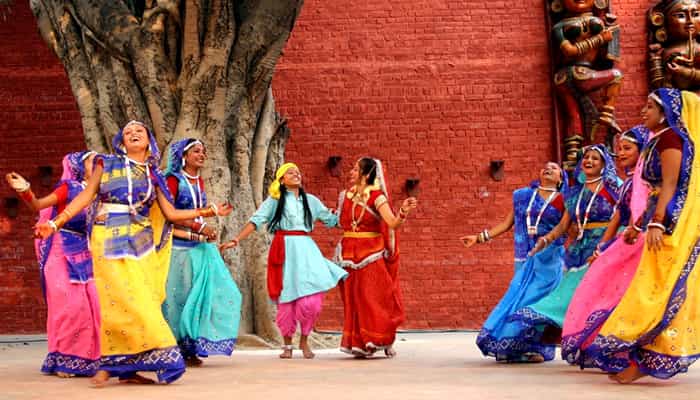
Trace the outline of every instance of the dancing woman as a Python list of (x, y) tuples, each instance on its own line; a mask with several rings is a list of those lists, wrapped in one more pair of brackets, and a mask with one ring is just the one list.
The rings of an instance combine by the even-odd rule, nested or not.
[[(642, 215), (646, 206), (649, 188), (641, 179), (641, 163), (638, 163), (639, 156), (645, 145), (650, 132), (646, 126), (638, 126), (621, 134), (618, 147), (618, 160), (627, 173), (613, 217), (594, 254), (590, 259), (591, 264), (571, 300), (564, 322), (562, 336), (562, 357), (571, 364), (579, 364), (582, 368), (594, 366), (585, 355), (586, 349), (625, 292), (637, 268), (643, 248), (643, 224), (636, 222)], [(618, 231), (622, 226), (625, 230), (618, 235)]]
[(566, 212), (557, 226), (548, 233), (540, 237), (530, 254), (534, 254), (551, 244), (569, 230), (571, 224), (575, 224), (574, 228), (576, 235), (572, 243), (566, 249), (564, 258), (565, 270), (561, 280), (555, 290), (535, 303), (520, 310), (509, 318), (520, 322), (522, 331), (532, 335), (533, 340), (548, 343), (557, 343), (560, 339), (561, 329), (568, 305), (578, 285), (588, 268), (587, 260), (594, 252), (597, 245), (604, 233), (613, 214), (619, 188), (619, 182), (613, 160), (603, 145), (593, 145), (584, 148), (584, 154), (574, 172), (574, 185), (565, 195)]
[(646, 211), (652, 220), (647, 224), (646, 243), (637, 270), (625, 294), (605, 322), (586, 352), (586, 356), (594, 361), (595, 365), (608, 372), (618, 374), (610, 376), (621, 383), (628, 383), (647, 375), (663, 379), (685, 372), (692, 363), (700, 357), (700, 320), (697, 315), (700, 298), (700, 269), (697, 264), (700, 253), (700, 199), (698, 195), (700, 191), (700, 158), (694, 144), (700, 143), (700, 99), (693, 93), (663, 88), (654, 91), (649, 97), (643, 115), (646, 124), (653, 132), (642, 155), (642, 176), (652, 187)]
[[(170, 226), (163, 217), (175, 222), (189, 220), (202, 216), (214, 216), (217, 212), (215, 206), (193, 210), (178, 210), (173, 207), (165, 181), (157, 167), (160, 156), (155, 138), (141, 122), (131, 121), (113, 138), (114, 155), (96, 155), (92, 175), (85, 189), (73, 199), (57, 217), (36, 227), (37, 235), (47, 238), (60, 229), (97, 197), (99, 204), (91, 234), (90, 246), (93, 257), (95, 282), (99, 297), (101, 321), (101, 357), (99, 369), (92, 381), (97, 386), (103, 385), (111, 374), (128, 383), (154, 383), (151, 379), (138, 375), (137, 371), (155, 371), (160, 382), (170, 383), (181, 376), (185, 368), (183, 359), (161, 310), (161, 305), (165, 298), (165, 286), (170, 258), (171, 237)], [(217, 209), (221, 216), (231, 212), (230, 206), (222, 206)]]
[[(163, 306), (163, 314), (173, 333), (187, 364), (191, 366), (202, 365), (201, 357), (213, 355), (231, 355), (238, 335), (242, 297), (215, 244), (205, 242), (216, 239), (216, 232), (200, 217), (193, 220), (181, 222), (175, 226), (171, 260), (166, 287), (167, 296)], [(166, 172), (167, 183), (177, 209), (195, 209), (207, 206), (207, 198), (200, 173), (206, 159), (206, 150), (202, 142), (189, 137), (171, 145)]]
[(395, 230), (404, 223), (409, 212), (418, 206), (414, 197), (405, 198), (397, 216), (392, 211), (383, 169), (379, 159), (361, 158), (352, 168), (350, 175), (353, 186), (340, 194), (339, 222), (344, 231), (343, 237), (336, 249), (335, 261), (349, 273), (348, 278), (340, 284), (344, 306), (344, 321), (341, 350), (360, 358), (373, 355), (377, 350), (383, 350), (389, 358), (397, 354), (392, 346), (394, 342), (397, 327), (405, 320), (398, 279), (399, 248)]
[(477, 345), (485, 356), (495, 357), (497, 361), (520, 362), (540, 362), (553, 360), (556, 346), (530, 340), (525, 332), (520, 332), (517, 323), (506, 321), (514, 312), (539, 300), (555, 289), (561, 278), (561, 272), (563, 268), (564, 238), (560, 237), (545, 250), (532, 256), (528, 254), (535, 244), (538, 238), (552, 230), (560, 221), (565, 211), (562, 192), (566, 189), (566, 173), (555, 163), (549, 161), (539, 173), (539, 179), (529, 186), (513, 192), (513, 208), (501, 223), (479, 234), (462, 237), (465, 247), (470, 247), (476, 243), (485, 243), (513, 228), (514, 232), (515, 264), (515, 273), (508, 289), (502, 299), (493, 310), (484, 324), (476, 340)]
[[(41, 275), (41, 281), (47, 306), (47, 330), (48, 352), (41, 369), (43, 373), (56, 375), (60, 377), (83, 376), (93, 376), (98, 369), (100, 354), (100, 318), (98, 298), (93, 277), (92, 259), (88, 246), (89, 231), (87, 210), (82, 210), (53, 237), (35, 242)], [(40, 221), (45, 221), (58, 215), (85, 187), (85, 180), (90, 179), (95, 152), (86, 151), (67, 154), (63, 159), (63, 173), (55, 190), (46, 197), (38, 198), (31, 191), (29, 183), (16, 173), (7, 174), (8, 183), (17, 191), (24, 202), (34, 211), (40, 211)]]
[(262, 204), (235, 238), (222, 246), (222, 250), (235, 247), (253, 232), (266, 224), (268, 231), (275, 234), (268, 255), (267, 285), (270, 298), (277, 303), (276, 323), (284, 340), (283, 351), (279, 358), (290, 359), (293, 354), (292, 338), (299, 324), (301, 329), (300, 346), (304, 357), (309, 359), (315, 356), (308, 343), (308, 338), (321, 311), (324, 293), (337, 285), (340, 280), (346, 277), (347, 273), (323, 256), (315, 242), (310, 236), (315, 222), (319, 220), (329, 227), (337, 226), (338, 220), (337, 216), (327, 209), (318, 198), (305, 192), (302, 186), (302, 178), (298, 167), (292, 163), (285, 163), (276, 171), (275, 178), (268, 190), (269, 196)]

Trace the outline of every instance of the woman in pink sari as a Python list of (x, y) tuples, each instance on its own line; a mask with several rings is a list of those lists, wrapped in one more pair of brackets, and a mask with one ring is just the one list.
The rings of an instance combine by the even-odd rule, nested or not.
[[(561, 349), (563, 358), (569, 363), (579, 365), (583, 368), (596, 366), (595, 361), (586, 355), (586, 349), (596, 336), (600, 328), (617, 305), (627, 289), (634, 275), (640, 260), (644, 244), (644, 239), (641, 227), (647, 224), (638, 222), (646, 207), (649, 189), (641, 178), (641, 166), (638, 162), (639, 156), (649, 136), (649, 129), (641, 124), (623, 133), (620, 137), (618, 148), (618, 158), (627, 173), (613, 217), (593, 256), (589, 259), (590, 267), (577, 289), (567, 310), (563, 326)], [(617, 236), (620, 227), (625, 227), (624, 231)]]
[[(78, 213), (51, 238), (36, 241), (36, 250), (40, 267), (41, 279), (48, 311), (47, 324), (48, 353), (40, 371), (64, 377), (94, 375), (99, 364), (100, 354), (100, 317), (97, 293), (93, 277), (92, 259), (88, 246), (89, 229), (87, 222), (91, 207)], [(45, 222), (64, 211), (66, 205), (84, 189), (85, 182), (91, 175), (93, 159), (96, 153), (86, 151), (67, 154), (63, 160), (63, 174), (55, 190), (46, 197), (36, 198), (24, 178), (14, 172), (6, 176), (7, 181), (31, 209), (40, 212), (40, 222)]]

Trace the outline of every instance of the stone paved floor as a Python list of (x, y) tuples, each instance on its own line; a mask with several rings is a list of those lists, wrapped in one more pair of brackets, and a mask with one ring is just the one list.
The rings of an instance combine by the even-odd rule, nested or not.
[(652, 399), (657, 400), (695, 399), (700, 397), (700, 365), (693, 367), (689, 373), (666, 382), (647, 378), (635, 385), (623, 386), (609, 382), (604, 374), (579, 370), (560, 361), (537, 365), (502, 365), (482, 357), (474, 344), (475, 333), (428, 333), (424, 334), (402, 334), (396, 347), (400, 355), (394, 359), (353, 360), (335, 350), (318, 350), (316, 360), (281, 360), (277, 358), (278, 350), (237, 350), (231, 358), (216, 357), (206, 361), (205, 367), (189, 370), (177, 383), (167, 386), (132, 386), (114, 383), (102, 389), (90, 389), (86, 378), (62, 379), (42, 375), (38, 372), (45, 350), (45, 343), (0, 345), (0, 399), (49, 399), (54, 400), (107, 399), (230, 399), (234, 400), (269, 399), (341, 400), (430, 399), (528, 399), (549, 400), (578, 399), (595, 400)]

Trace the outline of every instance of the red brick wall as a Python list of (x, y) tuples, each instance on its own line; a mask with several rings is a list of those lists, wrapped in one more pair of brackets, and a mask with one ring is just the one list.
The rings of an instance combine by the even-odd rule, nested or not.
[[(48, 194), (61, 174), (60, 158), (66, 153), (84, 148), (79, 114), (66, 77), (63, 68), (39, 36), (27, 1), (15, 1), (6, 21), (0, 20), (0, 155), (0, 172), (3, 176), (0, 185), (0, 333), (44, 332), (46, 313), (39, 282), (38, 265), (34, 253), (31, 230), (36, 218), (21, 204), (18, 218), (8, 218), (4, 199), (14, 196), (14, 192), (5, 185), (4, 174), (13, 170), (22, 174), (31, 181), (34, 192), (40, 196)], [(53, 172), (50, 186), (41, 186), (38, 166), (52, 166)]]
[[(512, 274), (512, 243), (510, 235), (465, 252), (456, 238), (493, 224), (505, 215), (513, 189), (532, 179), (535, 170), (552, 155), (550, 84), (543, 1), (499, 2), (412, 0), (307, 0), (276, 74), (273, 86), (279, 108), (288, 119), (293, 132), (286, 157), (301, 164), (308, 189), (330, 204), (336, 202), (338, 191), (347, 184), (348, 171), (356, 158), (367, 153), (385, 160), (395, 203), (404, 197), (401, 187), (408, 176), (421, 179), (420, 208), (403, 228), (401, 275), (408, 320), (405, 328), (477, 328), (503, 293)], [(41, 40), (26, 2), (14, 2), (12, 17), (0, 25), (0, 147), (0, 173), (15, 169), (31, 179), (39, 196), (51, 190), (38, 184), (38, 165), (53, 165), (53, 181), (59, 177), (61, 155), (82, 147), (80, 121), (63, 69)], [(21, 207), (19, 218), (10, 219), (0, 203), (0, 333), (42, 332), (45, 318), (30, 235), (33, 218)], [(643, 54), (645, 1), (617, 0), (614, 7), (622, 26), (624, 86), (618, 114), (623, 128), (636, 123), (646, 89)], [(328, 294), (320, 328), (338, 328), (341, 306), (337, 293)], [(316, 238), (329, 257), (339, 233), (319, 228)], [(491, 159), (505, 159), (505, 181), (495, 183), (487, 174)], [(333, 155), (343, 156), (343, 176), (334, 179), (325, 169), (326, 160)], [(0, 199), (12, 195), (5, 186), (1, 186)]]

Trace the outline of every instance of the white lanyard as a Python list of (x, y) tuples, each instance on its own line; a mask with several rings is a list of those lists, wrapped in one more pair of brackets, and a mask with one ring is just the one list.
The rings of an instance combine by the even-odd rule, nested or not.
[[(185, 177), (185, 181), (192, 197), (194, 205), (194, 209), (197, 209), (203, 207), (203, 202), (201, 189), (199, 179), (199, 175), (195, 176), (191, 176), (183, 170), (182, 172)], [(197, 180), (197, 188), (196, 195), (192, 184), (189, 181), (189, 179)], [(205, 219), (201, 216), (194, 219), (196, 220), (194, 221), (201, 222)]]
[[(526, 211), (526, 221), (527, 231), (530, 236), (535, 236), (537, 233), (539, 224), (544, 213), (547, 207), (557, 194), (558, 192), (555, 190), (540, 188), (536, 188), (533, 192)], [(546, 200), (543, 206), (539, 211), (537, 218), (534, 225), (531, 224), (531, 211), (534, 201), (538, 194), (538, 189), (548, 190), (552, 192)]]
[(580, 218), (580, 204), (586, 187), (584, 186), (581, 190), (578, 197), (575, 210), (576, 220), (578, 228), (578, 233), (577, 240), (581, 240), (583, 238), (584, 228), (587, 223), (589, 218), (589, 214), (593, 204), (598, 194), (602, 187), (603, 183), (601, 179), (591, 197), (586, 208), (584, 216), (583, 223)]
[(133, 203), (133, 183), (130, 164), (132, 162), (138, 165), (145, 167), (146, 174), (146, 178), (148, 187), (146, 195), (143, 201), (139, 202), (139, 206), (141, 205), (150, 198), (153, 189), (150, 176), (150, 171), (148, 163), (141, 163), (131, 159), (125, 155), (125, 166), (127, 178), (128, 190), (127, 198), (129, 209), (131, 214), (136, 214), (136, 208)]

